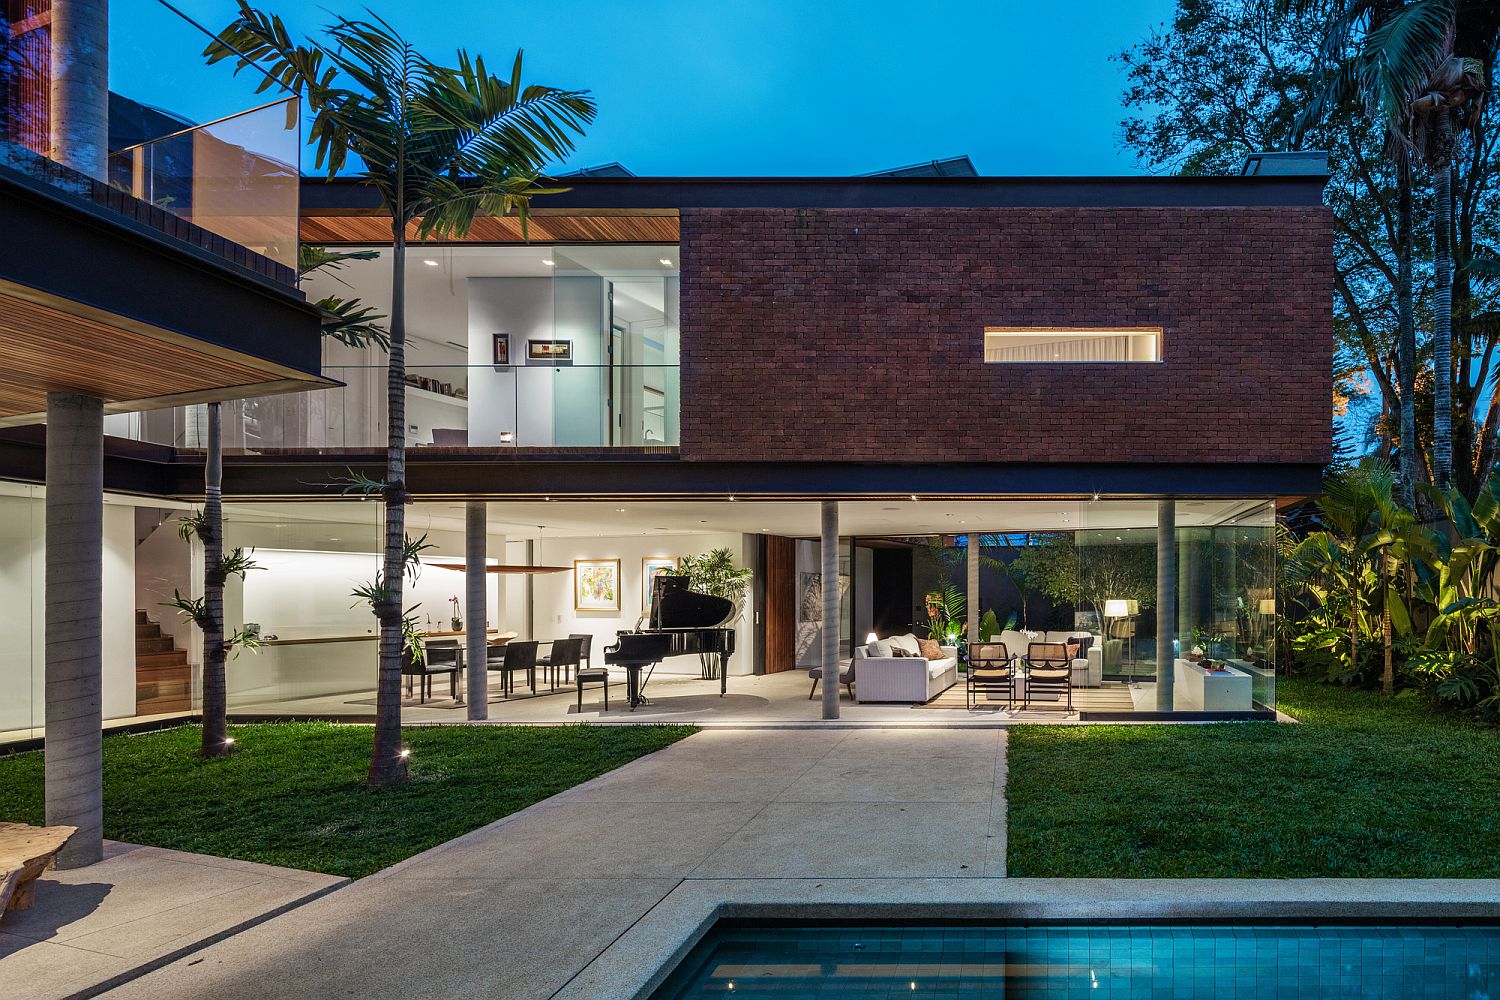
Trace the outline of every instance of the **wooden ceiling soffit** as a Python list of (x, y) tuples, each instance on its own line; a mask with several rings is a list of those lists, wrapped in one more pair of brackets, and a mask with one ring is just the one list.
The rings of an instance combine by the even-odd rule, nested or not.
[(0, 336), (5, 342), (5, 368), (0, 373), (0, 426), (36, 423), (45, 412), (48, 391), (84, 393), (101, 397), (111, 412), (247, 397), (337, 384), (330, 380), (143, 323), (87, 305), (51, 296), (10, 282), (0, 281)]

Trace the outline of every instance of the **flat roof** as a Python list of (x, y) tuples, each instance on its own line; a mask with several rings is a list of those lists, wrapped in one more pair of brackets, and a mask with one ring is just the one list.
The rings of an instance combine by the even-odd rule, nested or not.
[[(673, 214), (685, 208), (1125, 208), (1305, 207), (1321, 205), (1326, 175), (1259, 175), (1245, 176), (977, 177), (559, 177), (568, 190), (537, 199), (533, 214)], [(355, 179), (303, 178), (301, 200), (304, 217), (377, 215), (380, 205), (377, 191)]]

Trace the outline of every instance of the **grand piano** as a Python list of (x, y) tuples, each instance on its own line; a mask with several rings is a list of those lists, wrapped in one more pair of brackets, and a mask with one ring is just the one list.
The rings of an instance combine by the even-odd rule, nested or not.
[(644, 703), (642, 671), (672, 656), (703, 654), (716, 658), (722, 696), (727, 692), (727, 667), (735, 648), (735, 629), (723, 624), (733, 613), (733, 604), (730, 600), (689, 590), (689, 576), (661, 575), (654, 578), (652, 602), (647, 627), (617, 632), (617, 643), (604, 650), (605, 664), (625, 667), (627, 674), (627, 699), (631, 710)]

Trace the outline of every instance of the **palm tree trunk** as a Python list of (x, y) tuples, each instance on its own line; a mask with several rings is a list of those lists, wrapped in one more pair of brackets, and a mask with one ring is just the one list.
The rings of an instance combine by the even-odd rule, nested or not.
[(401, 744), (401, 707), (400, 702), (404, 560), (404, 516), (407, 499), (404, 480), (405, 448), (405, 290), (404, 277), (406, 252), (404, 215), (399, 205), (393, 216), (392, 283), (392, 305), (389, 329), (390, 344), (387, 389), (387, 464), (384, 493), (385, 528), (383, 570), (384, 595), (374, 608), (379, 624), (379, 649), (376, 718), (372, 755), (366, 785), (375, 789), (406, 783), (408, 771)]
[(1383, 551), (1381, 566), (1382, 624), (1383, 653), (1382, 692), (1386, 695), (1392, 695), (1394, 684), (1392, 637), (1392, 628), (1389, 604), (1389, 553)]
[[(1451, 156), (1445, 153), (1434, 175), (1434, 274), (1435, 280), (1433, 305), (1434, 323), (1434, 481), (1439, 490), (1447, 490), (1452, 483), (1452, 384), (1453, 380), (1451, 302), (1452, 284), (1451, 203)], [(1445, 150), (1452, 144), (1451, 123), (1445, 110), (1437, 115), (1440, 148)]]
[(1400, 470), (1402, 498), (1408, 509), (1415, 511), (1418, 474), (1418, 450), (1415, 415), (1416, 345), (1412, 270), (1414, 214), (1410, 167), (1403, 162), (1397, 165), (1397, 271), (1396, 298), (1398, 324), (1397, 360), (1399, 387)]
[(226, 657), (223, 595), (226, 580), (223, 569), (222, 502), (222, 436), (221, 403), (208, 403), (208, 437), (205, 470), (205, 500), (202, 525), (199, 534), (204, 546), (204, 606), (206, 621), (203, 632), (202, 701), (202, 733), (201, 754), (206, 757), (226, 756), (231, 748), (227, 741), (225, 661)]

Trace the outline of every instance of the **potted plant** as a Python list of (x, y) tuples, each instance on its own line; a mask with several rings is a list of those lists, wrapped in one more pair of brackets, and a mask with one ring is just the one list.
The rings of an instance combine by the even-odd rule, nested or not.
[(463, 621), (461, 614), (460, 602), (457, 595), (450, 597), (449, 602), (453, 607), (453, 611), (450, 623), (452, 631), (460, 633), (463, 629)]
[[(679, 560), (678, 573), (689, 578), (688, 587), (694, 591), (726, 599), (732, 603), (732, 611), (720, 625), (727, 626), (738, 622), (743, 613), (747, 591), (753, 575), (753, 570), (736, 566), (730, 550), (725, 546), (699, 555), (684, 556)], [(718, 657), (708, 654), (700, 654), (703, 679), (717, 678)]]

